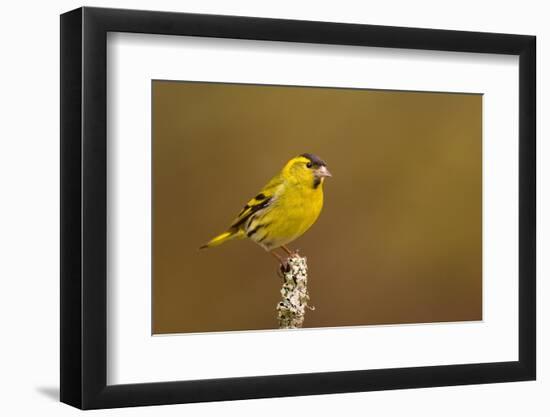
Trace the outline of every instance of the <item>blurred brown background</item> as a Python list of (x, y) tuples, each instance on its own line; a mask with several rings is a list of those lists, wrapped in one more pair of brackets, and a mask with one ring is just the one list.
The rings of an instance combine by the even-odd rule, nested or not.
[(275, 307), (279, 300), (281, 280), (276, 276), (277, 260), (250, 241), (233, 241), (216, 248), (198, 251), (199, 246), (226, 228), (243, 206), (292, 157), (305, 152), (315, 153), (325, 160), (334, 177), (325, 182), (325, 207), (317, 223), (301, 238), (289, 245), (308, 257), (311, 304), (317, 309), (306, 314), (305, 327), (338, 326), (478, 320), (482, 318), (482, 249), (481, 245), (482, 149), (482, 95), (477, 95), (158, 81), (153, 81), (153, 333), (171, 333), (266, 329), (277, 327)]

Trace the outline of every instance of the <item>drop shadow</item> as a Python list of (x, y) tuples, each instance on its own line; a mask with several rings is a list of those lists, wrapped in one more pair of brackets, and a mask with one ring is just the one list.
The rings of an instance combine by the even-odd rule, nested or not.
[(44, 387), (38, 387), (37, 386), (36, 391), (46, 397), (57, 402), (58, 400), (59, 402), (60, 392), (59, 387), (55, 386), (46, 386)]

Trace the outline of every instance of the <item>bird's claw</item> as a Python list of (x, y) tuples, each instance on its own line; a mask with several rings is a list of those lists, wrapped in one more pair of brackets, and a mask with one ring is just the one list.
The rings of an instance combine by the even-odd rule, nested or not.
[(282, 278), (284, 274), (289, 272), (290, 271), (290, 267), (289, 263), (285, 261), (286, 262), (281, 263), (280, 266), (279, 270), (281, 274)]

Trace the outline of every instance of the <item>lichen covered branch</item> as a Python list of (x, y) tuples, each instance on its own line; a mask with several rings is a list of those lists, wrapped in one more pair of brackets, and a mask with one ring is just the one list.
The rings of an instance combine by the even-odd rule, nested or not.
[(278, 320), (280, 329), (293, 329), (302, 327), (307, 309), (313, 310), (314, 308), (308, 306), (309, 296), (307, 286), (308, 277), (307, 270), (307, 261), (305, 257), (302, 257), (297, 254), (292, 254), (287, 260), (287, 266), (281, 269), (281, 274), (283, 278), (283, 284), (281, 291), (282, 300), (277, 305)]

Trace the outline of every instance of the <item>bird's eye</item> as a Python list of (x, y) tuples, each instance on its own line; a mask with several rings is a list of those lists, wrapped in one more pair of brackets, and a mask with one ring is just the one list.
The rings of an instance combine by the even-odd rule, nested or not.
[(309, 162), (305, 165), (309, 168), (313, 167), (312, 166), (312, 163), (310, 162)]

